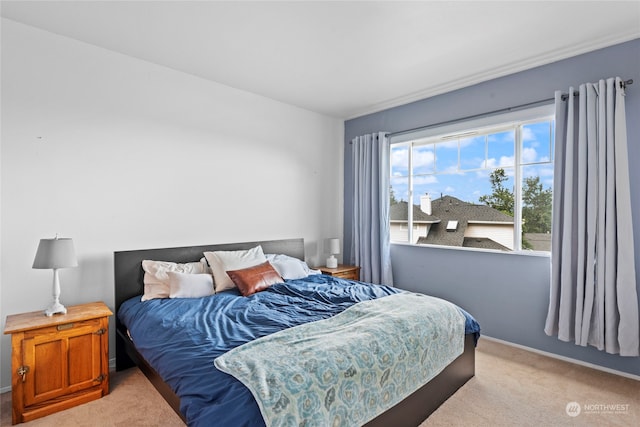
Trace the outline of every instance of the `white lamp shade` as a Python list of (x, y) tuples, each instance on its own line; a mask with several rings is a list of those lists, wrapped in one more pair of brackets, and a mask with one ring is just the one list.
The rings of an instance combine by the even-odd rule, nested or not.
[(329, 253), (334, 254), (339, 254), (340, 252), (340, 239), (336, 238), (333, 238), (329, 239)]
[(37, 269), (54, 269), (71, 267), (75, 267), (78, 265), (72, 238), (53, 238), (51, 239), (41, 239), (37, 251), (32, 268)]

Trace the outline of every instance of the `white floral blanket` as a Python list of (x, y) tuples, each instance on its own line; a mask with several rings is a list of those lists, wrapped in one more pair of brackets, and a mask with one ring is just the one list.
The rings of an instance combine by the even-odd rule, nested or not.
[(408, 396), (434, 377), (463, 352), (465, 319), (455, 305), (441, 299), (413, 293), (402, 293), (356, 304), (334, 317), (287, 329), (242, 345), (215, 359), (215, 367), (235, 377), (250, 389), (258, 404), (267, 426), (354, 426), (364, 424)]

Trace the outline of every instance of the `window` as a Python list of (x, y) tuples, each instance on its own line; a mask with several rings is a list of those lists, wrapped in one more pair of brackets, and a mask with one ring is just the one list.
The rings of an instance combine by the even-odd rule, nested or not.
[(391, 137), (391, 170), (390, 225), (392, 242), (513, 251), (528, 250), (549, 251), (551, 244), (551, 209), (553, 178), (554, 126), (552, 105), (488, 118), (418, 131)]

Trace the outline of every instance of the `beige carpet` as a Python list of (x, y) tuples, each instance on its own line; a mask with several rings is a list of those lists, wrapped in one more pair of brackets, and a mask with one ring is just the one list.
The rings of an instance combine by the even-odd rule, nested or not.
[[(424, 422), (419, 427), (446, 426), (640, 426), (640, 382), (551, 358), (487, 340), (481, 338), (476, 353), (476, 375)], [(567, 405), (573, 402), (580, 404), (580, 413), (574, 417), (567, 415)]]
[[(70, 427), (119, 427), (150, 426), (184, 427), (185, 425), (137, 367), (120, 372), (112, 372), (110, 380), (110, 394), (100, 399), (26, 423), (19, 425), (32, 427), (43, 426)], [(1, 411), (0, 426), (11, 426), (11, 393), (3, 393), (0, 397)]]
[[(446, 426), (640, 426), (640, 382), (553, 359), (486, 340), (481, 340), (476, 353), (476, 375), (419, 427)], [(111, 374), (111, 394), (103, 398), (23, 425), (28, 426), (120, 426), (124, 427), (143, 426), (184, 426), (179, 417), (173, 412), (138, 369)], [(11, 409), (10, 392), (1, 395), (1, 426), (11, 425)], [(575, 418), (568, 415), (566, 409), (570, 402), (576, 402), (574, 409), (579, 407), (580, 412)]]

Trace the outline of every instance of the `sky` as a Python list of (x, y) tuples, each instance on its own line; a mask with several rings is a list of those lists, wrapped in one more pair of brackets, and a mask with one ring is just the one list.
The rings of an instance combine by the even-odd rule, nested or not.
[[(422, 142), (413, 142), (413, 203), (420, 204), (419, 198), (427, 192), (433, 201), (447, 194), (469, 203), (479, 203), (479, 196), (492, 194), (489, 175), (495, 168), (503, 167), (509, 179), (503, 185), (513, 191), (515, 170), (514, 166), (516, 130), (502, 128), (494, 133), (459, 134), (453, 138), (428, 139)], [(521, 160), (523, 177), (539, 176), (544, 188), (551, 188), (553, 184), (553, 122), (549, 120), (522, 125), (522, 137)], [(391, 186), (397, 200), (408, 200), (408, 166), (410, 145), (406, 144), (391, 145)]]

